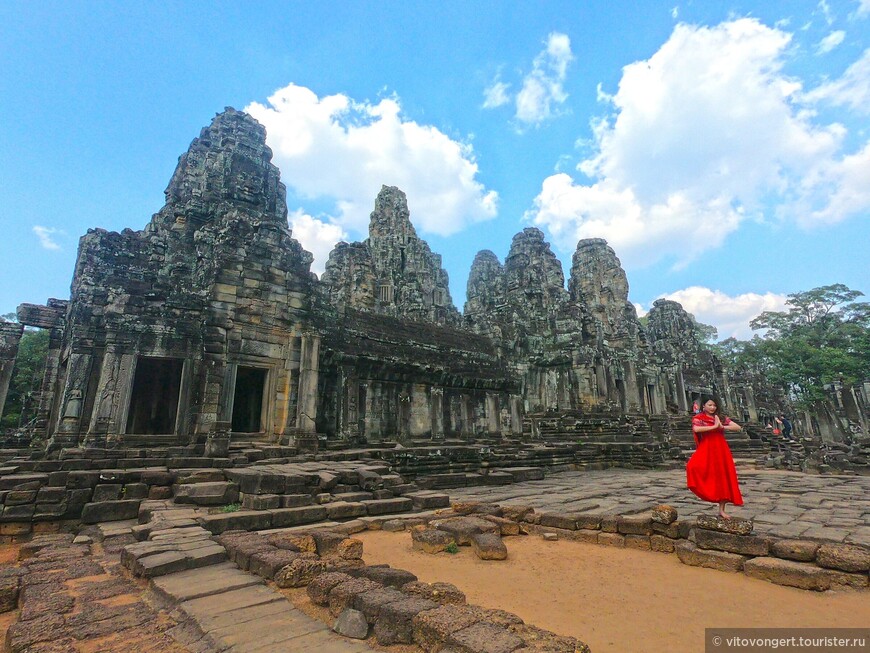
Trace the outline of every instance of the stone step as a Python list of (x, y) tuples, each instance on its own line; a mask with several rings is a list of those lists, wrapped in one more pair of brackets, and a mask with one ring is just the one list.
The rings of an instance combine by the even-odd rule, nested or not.
[(239, 502), (239, 486), (235, 483), (227, 481), (213, 481), (184, 484), (173, 485), (174, 498), (176, 503), (209, 506), (225, 505)]

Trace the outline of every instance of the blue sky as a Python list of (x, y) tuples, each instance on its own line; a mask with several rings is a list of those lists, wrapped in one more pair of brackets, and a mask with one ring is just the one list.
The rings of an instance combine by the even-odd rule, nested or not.
[(397, 185), (408, 193), (412, 220), (450, 273), (453, 300), (461, 310), (470, 263), (479, 249), (492, 249), (503, 261), (515, 233), (532, 224), (542, 229), (568, 272), (578, 237), (607, 237), (628, 272), (631, 299), (643, 311), (659, 296), (675, 298), (723, 336), (749, 337), (748, 321), (763, 310), (780, 309), (786, 294), (836, 282), (870, 293), (866, 254), (870, 236), (870, 0), (691, 2), (433, 2), (183, 3), (5, 2), (0, 7), (0, 314), (20, 304), (68, 296), (78, 239), (88, 228), (141, 229), (159, 208), (179, 154), (223, 106), (247, 109), (265, 125), (286, 185), (293, 233), (315, 256), (318, 270), (336, 239), (361, 240), (380, 184)]

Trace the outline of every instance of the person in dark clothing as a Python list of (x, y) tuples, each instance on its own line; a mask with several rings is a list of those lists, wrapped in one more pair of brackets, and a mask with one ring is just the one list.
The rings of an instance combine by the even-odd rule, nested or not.
[(792, 426), (791, 421), (787, 419), (785, 415), (781, 415), (780, 420), (782, 424), (782, 435), (785, 440), (790, 440), (791, 438)]

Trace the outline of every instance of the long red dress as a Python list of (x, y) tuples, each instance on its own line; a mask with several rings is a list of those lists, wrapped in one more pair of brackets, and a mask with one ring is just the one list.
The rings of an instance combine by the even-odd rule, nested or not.
[[(720, 428), (700, 434), (693, 432), (697, 448), (686, 464), (687, 487), (703, 500), (717, 503), (724, 501), (740, 506), (744, 504), (738, 484), (736, 470), (732, 455), (724, 436), (724, 429)], [(709, 427), (715, 423), (714, 417), (701, 413), (693, 417), (693, 426)], [(730, 419), (726, 418), (722, 426), (730, 424)]]

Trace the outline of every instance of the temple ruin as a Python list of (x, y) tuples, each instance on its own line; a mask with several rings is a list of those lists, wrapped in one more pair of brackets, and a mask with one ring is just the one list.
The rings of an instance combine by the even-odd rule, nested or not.
[(201, 444), (211, 437), (295, 446), (301, 449), (354, 447), (387, 443), (502, 442), (544, 439), (547, 429), (572, 433), (590, 416), (632, 421), (634, 431), (652, 434), (668, 413), (683, 412), (703, 393), (720, 395), (730, 413), (752, 421), (758, 418), (754, 387), (732, 383), (698, 341), (690, 317), (677, 302), (657, 300), (644, 329), (628, 296), (628, 280), (614, 251), (602, 239), (581, 239), (573, 256), (567, 287), (561, 265), (540, 230), (530, 227), (517, 234), (503, 263), (488, 249), (478, 253), (470, 271), (464, 312), (456, 310), (441, 259), (415, 231), (404, 192), (385, 185), (375, 200), (367, 240), (335, 246), (320, 280), (310, 270), (312, 258), (293, 237), (287, 221), (286, 192), (266, 141), (265, 129), (247, 114), (229, 108), (204, 129), (181, 158), (165, 193), (167, 202), (142, 231), (90, 229), (81, 239), (70, 299), (18, 307), (19, 325), (3, 324), (0, 333), (0, 402), (4, 398), (23, 325), (51, 330), (50, 351), (32, 434), (52, 451), (81, 446), (160, 446)]

